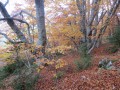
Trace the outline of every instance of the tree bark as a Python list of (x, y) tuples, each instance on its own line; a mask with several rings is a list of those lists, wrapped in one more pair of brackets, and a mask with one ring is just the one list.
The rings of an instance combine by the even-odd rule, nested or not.
[(80, 17), (80, 22), (79, 23), (80, 27), (80, 31), (84, 34), (84, 38), (83, 38), (82, 42), (86, 42), (86, 0), (83, 0), (79, 1), (81, 0), (76, 0), (76, 3), (79, 11)]
[(37, 26), (38, 28), (38, 43), (37, 44), (42, 46), (42, 53), (45, 54), (46, 38), (46, 32), (45, 23), (45, 19), (44, 6), (44, 0), (35, 0), (36, 10)]
[(109, 12), (106, 20), (105, 21), (105, 22), (101, 28), (98, 35), (91, 48), (89, 49), (88, 54), (91, 53), (91, 52), (94, 48), (96, 45), (98, 41), (105, 32), (108, 25), (109, 25), (110, 21), (110, 20), (115, 13), (120, 4), (120, 0), (116, 0), (116, 2), (115, 0)]

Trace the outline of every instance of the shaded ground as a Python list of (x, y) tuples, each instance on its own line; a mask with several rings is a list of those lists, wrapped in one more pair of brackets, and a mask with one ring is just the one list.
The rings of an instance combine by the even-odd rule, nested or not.
[(99, 69), (98, 66), (98, 62), (103, 58), (109, 58), (111, 60), (119, 60), (113, 64), (117, 65), (116, 66), (120, 68), (120, 52), (118, 52), (114, 54), (110, 54), (110, 53), (106, 51), (106, 49), (108, 46), (109, 45), (104, 45), (99, 48), (95, 49), (92, 54), (93, 54), (93, 63), (91, 67), (89, 69), (80, 71), (79, 72), (75, 70), (74, 60), (78, 59), (79, 57), (79, 55), (75, 52), (69, 54), (61, 58), (64, 60), (68, 62), (69, 64), (68, 66), (61, 69), (63, 71), (65, 71), (65, 75), (59, 80), (55, 80), (54, 81), (53, 76), (55, 72), (55, 70), (54, 69), (50, 69), (50, 67), (46, 68), (47, 69), (42, 70), (41, 74), (41, 78), (38, 83), (36, 87), (37, 90), (120, 90), (120, 70), (109, 70)]

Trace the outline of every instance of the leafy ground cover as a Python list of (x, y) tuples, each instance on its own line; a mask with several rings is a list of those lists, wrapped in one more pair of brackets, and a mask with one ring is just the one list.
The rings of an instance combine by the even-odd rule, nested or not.
[(41, 71), (41, 78), (38, 82), (36, 86), (36, 90), (119, 90), (120, 88), (120, 70), (107, 70), (98, 68), (98, 62), (103, 58), (108, 58), (112, 60), (116, 60), (117, 61), (113, 63), (118, 67), (120, 67), (120, 54), (119, 52), (112, 54), (110, 53), (105, 49), (109, 46), (105, 44), (99, 48), (95, 49), (92, 54), (93, 56), (93, 62), (91, 67), (86, 70), (76, 71), (75, 68), (74, 60), (77, 58), (79, 58), (78, 53), (74, 52), (71, 53), (61, 58), (61, 59), (66, 61), (68, 62), (68, 66), (61, 69), (65, 72), (64, 76), (62, 76), (62, 78), (56, 81), (53, 79), (53, 75), (55, 72), (55, 70), (54, 69), (50, 70), (50, 68), (47, 68)]

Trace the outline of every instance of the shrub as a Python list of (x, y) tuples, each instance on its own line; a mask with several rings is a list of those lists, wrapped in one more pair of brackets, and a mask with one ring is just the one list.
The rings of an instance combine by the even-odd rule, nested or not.
[(15, 71), (16, 67), (16, 63), (12, 63), (14, 64), (9, 64), (5, 66), (4, 66), (3, 70), (7, 73), (11, 74)]
[(87, 45), (88, 44), (84, 43), (82, 44), (81, 44), (78, 50), (79, 54), (83, 57), (85, 57), (89, 54), (86, 53), (88, 52)]
[[(18, 78), (15, 79), (12, 85), (12, 86), (14, 89), (15, 90), (34, 90), (35, 88), (35, 84), (38, 80), (39, 76), (38, 74), (35, 74), (31, 72), (32, 73), (26, 74), (27, 73), (21, 74), (20, 74)], [(28, 70), (27, 69), (27, 71), (28, 71)]]
[(109, 51), (109, 53), (115, 53), (119, 50), (118, 47), (114, 46), (110, 47), (109, 48), (108, 46), (107, 51)]
[(8, 72), (7, 74), (3, 69), (4, 68), (0, 68), (0, 81), (1, 81), (8, 76)]
[(81, 62), (79, 60), (75, 60), (74, 64), (75, 64), (77, 70), (81, 70), (82, 68)]
[[(10, 56), (6, 59), (7, 65), (3, 67), (0, 71), (0, 86), (4, 86), (2, 84), (3, 83), (5, 78), (6, 78), (10, 75), (13, 74), (11, 75), (16, 77), (14, 78), (10, 81), (9, 85), (12, 84), (13, 89), (16, 90), (34, 90), (34, 85), (35, 83), (38, 79), (37, 80), (38, 76), (39, 75), (35, 75), (33, 72), (37, 69), (35, 69), (36, 66), (34, 64), (35, 60), (34, 57), (31, 58), (28, 52), (30, 51), (26, 51), (26, 48), (25, 51), (23, 47), (20, 48), (20, 44), (19, 46), (15, 46), (14, 49), (13, 56), (10, 57)], [(8, 83), (4, 84), (6, 85), (8, 84)]]
[(119, 48), (120, 46), (120, 26), (116, 27), (115, 31), (112, 36), (111, 36), (108, 38), (110, 43)]
[(11, 63), (13, 64), (8, 64), (0, 69), (0, 81), (1, 81), (7, 77), (11, 74), (15, 72), (15, 70), (19, 69), (18, 68), (16, 64), (17, 63)]
[(91, 64), (92, 61), (91, 56), (90, 54), (87, 54), (88, 49), (87, 51), (87, 45), (86, 44), (82, 44), (79, 48), (79, 51), (78, 51), (80, 54), (81, 58), (80, 59), (75, 61), (75, 65), (78, 71), (79, 70), (88, 68)]
[(77, 60), (74, 62), (77, 70), (81, 70), (86, 69), (90, 66), (91, 66), (91, 60), (92, 62), (91, 57), (89, 54), (88, 56), (84, 57), (82, 57), (78, 60)]
[(5, 78), (9, 76), (10, 74), (5, 72), (4, 69), (5, 68), (0, 68), (0, 89), (1, 89), (5, 90), (3, 88), (5, 87), (3, 82)]
[(11, 64), (7, 64), (7, 65), (3, 67), (3, 71), (9, 74), (15, 73), (19, 71), (21, 67), (22, 68), (24, 65), (25, 64), (21, 61), (17, 61)]
[(85, 69), (89, 67), (90, 65), (91, 67), (92, 58), (91, 60), (91, 55), (87, 55), (86, 57), (81, 57), (82, 65), (82, 69)]

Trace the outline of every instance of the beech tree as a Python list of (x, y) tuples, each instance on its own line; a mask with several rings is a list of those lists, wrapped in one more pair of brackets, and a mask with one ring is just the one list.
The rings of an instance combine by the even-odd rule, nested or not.
[[(24, 20), (19, 19), (15, 18), (17, 16), (22, 14), (23, 13), (28, 15), (33, 18), (37, 21), (38, 35), (38, 42), (37, 44), (41, 46), (42, 46), (42, 50), (43, 54), (45, 54), (46, 38), (46, 34), (45, 23), (44, 8), (44, 0), (36, 0), (34, 1), (36, 8), (36, 17), (31, 14), (28, 12), (24, 10), (22, 10), (16, 14), (12, 17), (10, 16), (5, 7), (9, 2), (9, 0), (7, 0), (7, 1), (4, 5), (1, 1), (0, 4), (0, 11), (4, 18), (1, 18), (0, 20), (6, 20), (8, 24), (20, 40), (20, 42), (29, 43), (27, 42), (32, 43), (32, 40), (30, 32), (30, 27), (28, 23)], [(27, 39), (23, 33), (22, 31), (21, 33), (21, 31), (15, 23), (14, 20), (18, 21), (19, 22), (27, 24), (28, 28), (29, 41), (28, 39), (27, 41)], [(8, 36), (4, 33), (0, 32), (0, 34), (4, 36), (9, 42), (13, 43), (14, 41), (12, 39), (8, 38)]]
[(44, 7), (44, 0), (35, 0), (36, 10), (36, 17), (37, 21), (38, 33), (38, 45), (41, 45), (42, 47), (42, 51), (44, 55), (45, 53), (46, 39), (46, 33), (45, 24), (45, 20)]
[[(48, 34), (48, 38), (51, 39), (53, 38), (57, 40), (52, 40), (52, 42), (59, 42), (59, 45), (64, 44), (60, 42), (67, 42), (66, 45), (73, 45), (77, 48), (79, 48), (79, 46), (81, 43), (85, 43), (86, 44), (88, 49), (88, 53), (90, 53), (93, 49), (94, 47), (99, 46), (102, 37), (106, 31), (109, 25), (112, 18), (115, 14), (119, 6), (120, 0), (105, 0), (107, 1), (101, 0), (57, 0), (59, 1), (53, 0), (48, 0), (47, 3), (46, 7), (50, 10), (49, 13), (47, 13), (46, 17), (47, 27), (50, 27)], [(31, 22), (27, 23), (25, 19), (20, 19), (16, 18), (17, 16), (22, 14), (23, 17), (31, 17), (31, 19), (28, 18), (29, 21), (34, 19), (36, 21), (35, 23), (35, 27), (37, 26), (38, 33), (37, 34), (38, 38), (37, 45), (42, 46), (42, 50), (43, 54), (45, 54), (45, 50), (47, 38), (46, 37), (45, 17), (45, 10), (44, 4), (45, 0), (25, 0), (28, 2), (32, 4), (32, 6), (27, 8), (25, 8), (26, 10), (22, 10), (11, 17), (8, 13), (6, 9), (5, 10), (5, 5), (7, 5), (8, 2), (8, 0), (6, 4), (4, 4), (1, 1), (0, 4), (0, 10), (4, 18), (1, 18), (0, 20), (5, 20), (17, 36), (22, 42), (32, 42), (30, 27)], [(28, 35), (26, 36), (25, 35), (20, 29), (14, 21), (17, 21), (21, 23), (25, 23), (27, 25)], [(13, 42), (8, 36), (3, 33), (0, 33), (0, 34), (5, 36), (10, 42)], [(29, 12), (30, 11), (26, 9), (31, 8), (34, 8)], [(34, 14), (30, 13), (33, 12), (31, 11), (34, 10)], [(23, 16), (26, 14), (28, 16)], [(28, 36), (29, 39), (27, 39), (27, 37)], [(36, 13), (36, 17), (35, 15)], [(57, 36), (56, 34), (57, 32)]]
[[(120, 0), (114, 0), (110, 1), (110, 0), (108, 1), (108, 0), (104, 2), (109, 2), (112, 5), (109, 5), (110, 9), (103, 8), (103, 7), (104, 6), (104, 7), (108, 7), (104, 5), (103, 6), (102, 5), (101, 3), (103, 3), (102, 0), (90, 0), (92, 1), (86, 0), (76, 0), (76, 4), (78, 8), (80, 16), (80, 31), (82, 31), (84, 35), (84, 37), (82, 41), (83, 43), (84, 41), (87, 45), (88, 51), (89, 54), (91, 52), (96, 45), (98, 42), (99, 44), (99, 40), (105, 32), (108, 25), (110, 21), (110, 20), (116, 11), (119, 6), (120, 2)], [(106, 20), (105, 20), (103, 25), (101, 27), (99, 31), (99, 33), (97, 33), (97, 27), (100, 23), (104, 16), (106, 16), (107, 13), (107, 17)], [(91, 6), (90, 7), (89, 11), (88, 9), (87, 11), (87, 5)], [(96, 37), (93, 39), (91, 39), (92, 36)], [(96, 27), (91, 27), (94, 25)]]

